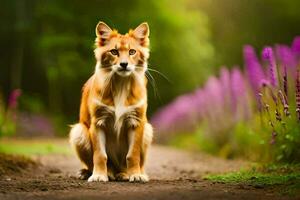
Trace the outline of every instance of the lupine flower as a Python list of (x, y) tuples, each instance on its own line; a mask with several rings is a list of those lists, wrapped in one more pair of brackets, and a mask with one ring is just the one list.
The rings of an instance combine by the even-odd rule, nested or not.
[(244, 85), (244, 81), (241, 73), (239, 69), (235, 68), (234, 68), (232, 72), (231, 90), (232, 92), (232, 105), (235, 111), (237, 109), (238, 99), (242, 96), (244, 96), (246, 91)]
[(261, 80), (259, 85), (261, 86), (259, 87), (268, 87), (270, 85), (270, 81), (265, 79), (263, 79)]
[(292, 44), (292, 51), (296, 54), (294, 55), (300, 56), (300, 36), (299, 36), (295, 38)]
[(278, 95), (282, 105), (283, 105), (284, 111), (285, 116), (290, 116), (289, 107), (288, 103), (287, 98), (282, 92), (280, 89), (278, 92)]
[(285, 97), (288, 97), (288, 86), (287, 71), (285, 65), (284, 67), (283, 82), (284, 91)]
[(202, 118), (200, 117), (204, 117), (204, 113), (205, 109), (203, 105), (204, 105), (205, 99), (205, 94), (204, 92), (201, 88), (196, 90), (194, 95), (196, 96), (194, 97), (196, 100), (195, 107), (196, 107), (194, 111), (195, 111), (197, 116), (196, 116), (199, 121)]
[(52, 136), (56, 133), (55, 132), (53, 124), (49, 118), (41, 114), (35, 114), (23, 112), (22, 112), (18, 114), (17, 126), (17, 130), (22, 130), (18, 132), (23, 136)]
[(220, 86), (224, 89), (222, 90), (229, 90), (230, 88), (230, 72), (224, 65), (220, 70), (220, 75), (219, 79), (222, 84), (222, 86)]
[(220, 76), (219, 80), (220, 78), (221, 87), (224, 93), (223, 92), (224, 99), (226, 98), (228, 97), (225, 97), (230, 95), (226, 92), (229, 91), (230, 91), (230, 74), (229, 70), (225, 67), (222, 67), (220, 71)]
[(276, 63), (273, 50), (271, 47), (265, 47), (263, 50), (262, 56), (267, 62), (268, 60), (268, 68), (269, 78), (272, 86), (274, 87), (278, 86), (277, 75)]
[[(270, 88), (268, 86), (264, 87), (265, 91), (264, 89), (264, 94), (262, 93), (258, 93), (259, 99), (259, 101), (262, 107), (260, 108), (263, 108), (258, 110), (262, 113), (264, 111), (266, 112), (269, 124), (272, 128), (274, 128), (274, 124), (273, 124), (271, 115), (270, 110), (270, 106), (265, 100), (265, 96), (267, 95), (263, 95), (268, 91), (272, 93), (272, 90), (267, 90)], [(274, 100), (274, 96), (272, 99)], [(271, 95), (275, 96), (272, 94), (271, 94)]]
[[(252, 46), (246, 45), (243, 50), (245, 62), (245, 75), (236, 67), (231, 71), (222, 66), (220, 72), (220, 77), (211, 76), (203, 87), (198, 89), (191, 93), (183, 95), (177, 98), (154, 115), (151, 121), (158, 132), (162, 132), (166, 133), (173, 132), (179, 132), (196, 129), (203, 120), (207, 127), (206, 136), (212, 136), (215, 142), (220, 145), (224, 144), (224, 138), (229, 137), (232, 129), (239, 121), (247, 120), (247, 116), (249, 116), (257, 111), (250, 106), (250, 101), (252, 96), (249, 92), (255, 94), (259, 109), (262, 123), (268, 122), (271, 136), (270, 144), (280, 143), (282, 137), (276, 138), (277, 134), (285, 134), (279, 126), (283, 127), (285, 131), (289, 131), (288, 122), (294, 118), (290, 117), (290, 110), (289, 106), (293, 107), (295, 102), (291, 100), (288, 101), (288, 76), (295, 73), (295, 80), (296, 109), (297, 117), (300, 122), (300, 72), (293, 73), (292, 69), (296, 72), (297, 63), (300, 59), (300, 37), (295, 39), (291, 48), (285, 45), (277, 45), (275, 48), (276, 55), (271, 47), (263, 48), (262, 57), (268, 64), (267, 77), (261, 64)], [(278, 60), (279, 67), (277, 70), (276, 60)], [(280, 79), (283, 84), (279, 86)]]
[(239, 108), (241, 108), (243, 112), (242, 114), (244, 119), (248, 118), (250, 112), (249, 111), (248, 99), (247, 94), (247, 89), (245, 83), (244, 78), (241, 72), (238, 68), (234, 68), (232, 72), (231, 79), (231, 89), (232, 95), (231, 100), (231, 104), (237, 120), (240, 120), (241, 114), (238, 112), (240, 112)]
[(215, 77), (210, 77), (207, 82), (206, 86), (205, 87), (205, 92), (209, 100), (207, 101), (206, 102), (206, 106), (212, 108), (212, 107), (215, 109), (210, 109), (210, 112), (208, 113), (211, 118), (214, 118), (219, 117), (222, 111), (222, 107), (224, 102), (222, 88), (219, 80)]
[(285, 45), (276, 45), (275, 49), (277, 57), (281, 65), (281, 71), (287, 70), (292, 74), (296, 74), (296, 69), (297, 61), (295, 55), (289, 46)]
[(11, 109), (15, 109), (17, 107), (18, 103), (18, 99), (21, 94), (21, 90), (20, 89), (16, 89), (12, 91), (9, 97), (8, 102), (8, 107)]
[(298, 119), (300, 122), (300, 82), (299, 77), (300, 79), (299, 74), (299, 70), (297, 70), (296, 81), (296, 110)]
[(224, 112), (228, 112), (232, 111), (231, 102), (231, 92), (230, 94), (231, 88), (231, 81), (230, 72), (227, 68), (223, 67), (222, 66), (220, 73), (220, 86), (222, 91), (223, 103), (225, 110), (224, 108)]
[[(177, 98), (170, 104), (158, 112), (151, 120), (157, 130), (164, 132), (166, 130), (170, 130), (170, 129), (174, 130), (179, 129), (190, 129), (193, 124), (194, 124), (196, 119), (197, 119), (198, 114), (195, 112), (199, 110), (198, 106), (199, 107), (200, 106), (198, 96), (200, 94), (194, 93), (190, 93), (192, 94), (187, 94), (179, 97)], [(173, 123), (175, 122), (181, 122), (179, 123)]]
[(260, 83), (262, 79), (265, 79), (265, 76), (260, 63), (259, 62), (257, 57), (255, 51), (252, 46), (248, 45), (245, 45), (243, 51), (246, 69), (246, 73), (247, 73), (250, 84), (252, 87), (256, 95), (259, 92), (260, 88)]

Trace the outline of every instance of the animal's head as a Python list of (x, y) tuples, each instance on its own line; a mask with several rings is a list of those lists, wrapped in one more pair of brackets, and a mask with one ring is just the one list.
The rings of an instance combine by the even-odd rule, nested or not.
[(143, 23), (133, 30), (130, 31), (124, 35), (120, 34), (115, 30), (113, 30), (107, 25), (103, 22), (99, 22), (96, 28), (96, 36), (97, 34), (96, 43), (95, 56), (99, 64), (97, 66), (99, 69), (96, 70), (102, 70), (108, 72), (112, 72), (124, 77), (136, 73), (144, 73), (147, 68), (147, 60), (149, 56), (149, 28), (147, 23)]

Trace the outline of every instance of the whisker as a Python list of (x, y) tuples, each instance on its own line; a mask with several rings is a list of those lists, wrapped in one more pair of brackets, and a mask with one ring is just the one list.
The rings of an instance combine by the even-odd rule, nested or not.
[(153, 83), (153, 81), (147, 73), (145, 75), (149, 81), (151, 86), (152, 87), (155, 98), (157, 98), (157, 95), (155, 87)]
[(146, 75), (148, 72), (148, 77), (151, 79), (148, 79), (150, 82), (153, 88), (155, 97), (156, 98), (160, 99), (158, 100), (161, 101), (161, 97), (158, 91), (158, 90), (155, 79), (154, 78), (149, 71), (146, 71)]
[[(168, 81), (171, 82), (166, 76), (159, 72), (153, 69), (152, 69), (145, 71), (145, 75), (149, 81), (153, 89), (154, 97), (158, 99), (159, 99), (160, 102), (162, 102), (161, 97), (159, 93), (158, 88), (156, 82), (156, 81), (150, 72), (151, 71), (157, 72), (158, 73)], [(140, 69), (144, 69), (146, 67), (139, 65), (137, 65), (136, 68)], [(147, 69), (149, 69), (148, 67)]]
[[(166, 75), (159, 71), (155, 69), (151, 68), (148, 67), (147, 70), (150, 71), (156, 72), (156, 73), (160, 75), (171, 84), (173, 84), (173, 83)], [(144, 68), (144, 66), (135, 66), (138, 68)]]
[(159, 71), (148, 67), (148, 69), (147, 70), (155, 72), (159, 74), (160, 75), (171, 84), (173, 84), (173, 82), (165, 75), (161, 72)]

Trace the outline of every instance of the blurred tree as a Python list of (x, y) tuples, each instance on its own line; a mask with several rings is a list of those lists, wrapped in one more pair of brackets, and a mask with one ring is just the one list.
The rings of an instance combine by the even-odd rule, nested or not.
[(300, 14), (299, 10), (300, 4), (299, 0), (245, 0), (189, 0), (190, 7), (200, 10), (209, 16), (211, 26), (213, 46), (217, 49), (216, 54), (216, 65), (218, 66), (225, 63), (229, 66), (238, 64), (242, 64), (242, 57), (241, 50), (244, 44), (249, 44), (253, 45), (258, 49), (262, 49), (263, 45), (278, 43), (283, 43), (290, 44), (294, 37), (300, 34)]
[[(242, 63), (241, 48), (246, 43), (250, 43), (259, 48), (263, 45), (279, 42), (289, 43), (295, 35), (300, 34), (300, 14), (297, 9), (300, 5), (300, 1), (294, 0), (287, 1), (281, 0), (246, 0), (242, 1), (234, 0), (174, 0), (149, 1), (137, 0), (122, 1), (118, 0), (92, 0), (88, 1), (48, 0), (41, 1), (35, 0), (2, 0), (0, 10), (0, 43), (1, 47), (0, 60), (0, 83), (5, 97), (15, 88), (21, 88), (25, 98), (21, 99), (21, 108), (33, 111), (41, 110), (54, 114), (67, 117), (69, 122), (77, 119), (82, 85), (93, 72), (95, 63), (93, 52), (93, 45), (95, 37), (94, 29), (98, 21), (102, 20), (122, 33), (127, 32), (129, 28), (133, 28), (143, 21), (147, 21), (150, 25), (151, 49), (149, 67), (160, 71), (168, 77), (172, 83), (168, 82), (155, 72), (151, 72), (156, 80), (156, 85), (161, 98), (156, 98), (153, 91), (149, 85), (149, 114), (181, 93), (192, 90), (203, 83), (208, 75), (221, 64), (225, 63), (229, 65)], [(36, 107), (30, 102), (39, 102)]]
[[(59, 114), (64, 113), (73, 120), (77, 118), (80, 99), (80, 90), (83, 84), (93, 72), (95, 63), (93, 54), (94, 32), (96, 24), (100, 20), (107, 22), (110, 26), (117, 29), (122, 33), (127, 32), (129, 28), (133, 28), (143, 21), (147, 21), (150, 26), (151, 50), (152, 52), (149, 67), (160, 71), (168, 77), (173, 83), (169, 83), (153, 71), (152, 74), (156, 80), (156, 86), (161, 99), (156, 98), (150, 87), (149, 103), (150, 113), (184, 91), (193, 89), (203, 81), (209, 71), (210, 62), (213, 56), (213, 48), (210, 43), (210, 34), (208, 28), (208, 20), (206, 16), (197, 11), (191, 11), (186, 8), (184, 0), (177, 0), (175, 4), (172, 0), (157, 1), (153, 0), (147, 1), (138, 0), (122, 1), (113, 0), (109, 1), (101, 0), (82, 1), (76, 0), (71, 2), (66, 0), (24, 1), (5, 1), (5, 5), (1, 9), (6, 14), (4, 22), (9, 26), (18, 27), (21, 23), (23, 27), (21, 32), (14, 28), (1, 31), (1, 39), (9, 57), (0, 64), (6, 69), (1, 69), (1, 78), (9, 73), (13, 74), (10, 79), (5, 78), (1, 83), (5, 85), (6, 93), (12, 88), (21, 87), (27, 95), (37, 94), (44, 102), (49, 112)], [(18, 55), (13, 54), (15, 48), (19, 49)], [(5, 67), (14, 64), (15, 68)], [(13, 83), (21, 81), (22, 85)], [(22, 105), (29, 105), (28, 102)]]

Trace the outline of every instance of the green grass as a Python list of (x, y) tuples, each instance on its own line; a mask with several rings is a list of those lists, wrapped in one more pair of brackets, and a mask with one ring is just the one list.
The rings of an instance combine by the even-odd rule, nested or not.
[(250, 185), (259, 186), (278, 185), (287, 184), (291, 182), (295, 182), (295, 181), (300, 183), (300, 173), (293, 173), (284, 175), (276, 174), (267, 174), (255, 172), (241, 171), (240, 172), (224, 174), (225, 175), (211, 175), (206, 177), (207, 179), (219, 182), (226, 183), (245, 183)]
[(178, 134), (172, 137), (170, 140), (168, 144), (172, 146), (177, 148), (189, 150), (194, 151), (204, 151), (213, 154), (217, 154), (218, 147), (211, 141), (207, 140), (209, 139), (204, 138), (202, 133), (194, 132), (196, 133), (184, 133)]
[(268, 165), (256, 167), (252, 167), (252, 169), (248, 170), (241, 170), (241, 171), (224, 174), (210, 175), (205, 176), (204, 179), (220, 183), (240, 184), (249, 185), (256, 187), (262, 188), (270, 186), (280, 186), (279, 192), (283, 194), (294, 194), (295, 192), (299, 192), (300, 188), (300, 165), (277, 165), (271, 164), (273, 165)]
[(72, 152), (71, 151), (70, 147), (66, 144), (61, 142), (37, 140), (30, 141), (23, 141), (3, 140), (5, 141), (0, 141), (0, 153), (14, 154), (23, 155), (35, 155), (56, 154), (69, 154)]

